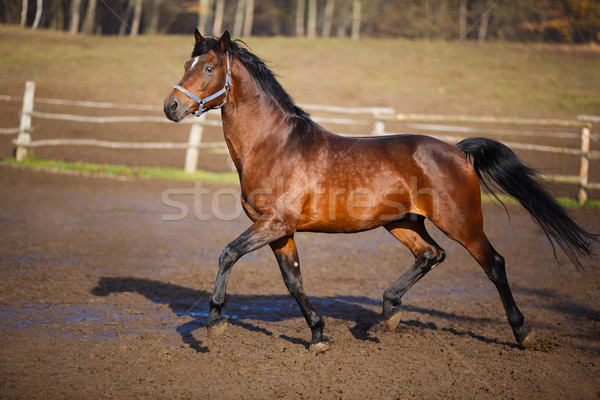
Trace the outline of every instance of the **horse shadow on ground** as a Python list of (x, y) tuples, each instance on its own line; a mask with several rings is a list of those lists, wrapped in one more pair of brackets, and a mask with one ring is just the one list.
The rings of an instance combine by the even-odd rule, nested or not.
[[(181, 335), (182, 341), (198, 352), (209, 352), (208, 347), (203, 346), (202, 342), (194, 337), (192, 333), (199, 328), (205, 328), (208, 314), (208, 301), (211, 293), (174, 284), (148, 279), (128, 277), (102, 277), (91, 293), (97, 296), (106, 296), (112, 293), (138, 293), (157, 304), (167, 304), (176, 316), (190, 316), (195, 319), (177, 327), (177, 332)], [(258, 332), (270, 336), (274, 334), (268, 330), (247, 321), (251, 320), (273, 322), (302, 317), (301, 311), (292, 297), (286, 295), (227, 295), (227, 308), (224, 313), (229, 319), (229, 323), (254, 332)], [(379, 338), (371, 336), (370, 329), (384, 322), (380, 312), (374, 312), (373, 308), (381, 309), (381, 301), (362, 296), (328, 296), (324, 297), (310, 296), (310, 300), (321, 315), (355, 323), (349, 330), (356, 339), (364, 341), (379, 342)], [(411, 320), (400, 323), (407, 327), (415, 327), (435, 331), (447, 332), (457, 336), (468, 336), (485, 343), (494, 343), (514, 346), (514, 344), (484, 337), (470, 332), (457, 330), (453, 328), (439, 328), (433, 323), (424, 323), (420, 321)], [(449, 320), (476, 323), (489, 323), (489, 318), (475, 318), (423, 308), (407, 307), (409, 311)], [(308, 348), (310, 343), (302, 339), (281, 335), (282, 339)]]

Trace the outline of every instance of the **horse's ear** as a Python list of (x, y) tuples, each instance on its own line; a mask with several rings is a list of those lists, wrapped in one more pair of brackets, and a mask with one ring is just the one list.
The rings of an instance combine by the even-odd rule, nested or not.
[(195, 31), (195, 39), (196, 43), (198, 43), (204, 40), (204, 38), (196, 28)]
[(225, 31), (223, 35), (221, 37), (219, 41), (219, 45), (222, 52), (225, 52), (229, 50), (231, 41), (230, 35), (228, 31)]

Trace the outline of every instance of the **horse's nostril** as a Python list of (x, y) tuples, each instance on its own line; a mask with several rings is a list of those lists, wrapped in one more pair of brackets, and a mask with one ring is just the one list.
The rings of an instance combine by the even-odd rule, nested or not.
[(178, 107), (178, 102), (174, 100), (173, 100), (171, 104), (170, 108), (172, 112), (176, 111)]

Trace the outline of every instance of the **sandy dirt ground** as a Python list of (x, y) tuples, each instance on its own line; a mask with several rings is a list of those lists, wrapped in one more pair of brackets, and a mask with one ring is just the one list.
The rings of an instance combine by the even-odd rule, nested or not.
[[(382, 293), (413, 261), (408, 251), (383, 229), (352, 235), (297, 234), (306, 292), (326, 321), (326, 334), (334, 341), (330, 350), (316, 355), (307, 350), (311, 334), (299, 310), (285, 288), (273, 255), (265, 248), (246, 256), (237, 264), (230, 279), (227, 314), (231, 319), (229, 328), (219, 339), (207, 339), (205, 323), (219, 255), (223, 247), (250, 224), (236, 206), (236, 187), (203, 184), (210, 193), (201, 195), (195, 183), (69, 175), (0, 166), (0, 398), (155, 398), (339, 398), (346, 399), (445, 398), (598, 398), (600, 394), (600, 271), (596, 260), (586, 260), (584, 271), (576, 271), (561, 252), (556, 262), (549, 242), (521, 207), (509, 205), (510, 221), (501, 207), (485, 202), (486, 230), (492, 243), (505, 257), (515, 299), (538, 338), (533, 350), (516, 346), (496, 290), (466, 251), (430, 226), (433, 237), (447, 250), (447, 259), (405, 295), (403, 319), (395, 332), (386, 331), (380, 314)], [(589, 208), (572, 210), (575, 218), (588, 230), (600, 231), (600, 210)]]

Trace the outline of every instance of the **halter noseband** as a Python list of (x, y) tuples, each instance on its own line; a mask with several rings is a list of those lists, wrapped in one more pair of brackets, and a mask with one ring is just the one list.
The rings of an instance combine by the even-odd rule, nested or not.
[[(230, 56), (230, 52), (226, 52), (227, 60), (227, 73), (224, 87), (220, 90), (212, 95), (202, 99), (196, 96), (186, 89), (176, 83), (172, 88), (179, 90), (192, 100), (199, 104), (199, 110), (192, 113), (192, 114), (198, 117), (208, 111), (212, 109), (217, 109), (222, 107), (226, 104), (227, 100), (227, 95), (229, 91), (230, 86), (233, 86), (231, 82)], [(204, 105), (208, 102), (214, 99), (224, 94), (225, 94), (225, 98), (224, 98), (222, 103), (216, 107), (204, 108)]]

